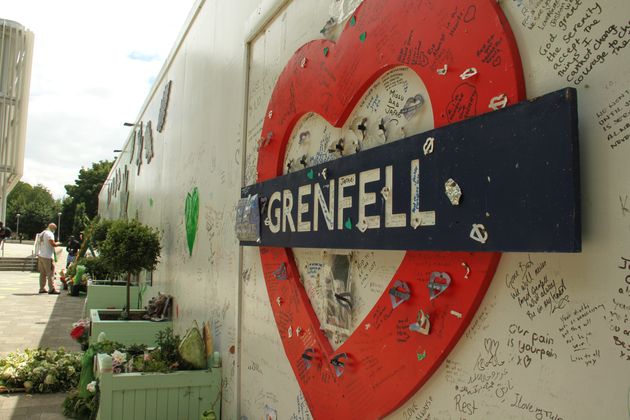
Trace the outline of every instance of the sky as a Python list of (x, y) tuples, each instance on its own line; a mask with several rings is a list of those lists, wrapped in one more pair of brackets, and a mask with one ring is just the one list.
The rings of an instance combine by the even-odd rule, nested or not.
[(62, 198), (65, 193), (64, 185), (73, 184), (82, 166), (89, 168), (93, 162), (115, 158), (114, 149), (121, 149), (130, 129), (123, 126), (123, 122), (134, 122), (142, 105), (174, 44), (194, 4), (194, 0), (110, 0), (106, 1), (80, 0), (0, 0), (0, 18), (17, 21), (35, 34), (33, 65), (32, 69), (23, 181), (33, 185), (42, 184), (49, 189), (55, 198)]

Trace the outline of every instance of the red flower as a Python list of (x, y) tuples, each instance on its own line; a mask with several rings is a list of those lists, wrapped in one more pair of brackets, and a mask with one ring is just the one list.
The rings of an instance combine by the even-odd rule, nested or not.
[(77, 326), (71, 330), (70, 334), (72, 338), (78, 341), (83, 335), (85, 331), (85, 327), (81, 326)]

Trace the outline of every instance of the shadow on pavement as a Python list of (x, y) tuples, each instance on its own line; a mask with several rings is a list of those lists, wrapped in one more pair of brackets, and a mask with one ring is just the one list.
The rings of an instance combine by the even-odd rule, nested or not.
[[(39, 347), (55, 349), (62, 347), (69, 351), (79, 351), (80, 347), (69, 335), (72, 324), (82, 317), (85, 296), (75, 297), (69, 295), (63, 290), (60, 295), (41, 294), (29, 291), (38, 288), (37, 274), (12, 272), (0, 277), (7, 286), (4, 292), (0, 292), (0, 301), (3, 305), (4, 321), (3, 333), (0, 342), (0, 355), (9, 351), (22, 350), (27, 347)], [(50, 420), (64, 419), (61, 405), (65, 397), (65, 393), (31, 395), (20, 393), (0, 394), (0, 419), (23, 420), (21, 419)], [(55, 285), (60, 288), (58, 280)]]
[(56, 349), (63, 346), (66, 350), (76, 351), (80, 351), (80, 345), (70, 337), (70, 332), (73, 323), (82, 317), (85, 295), (76, 297), (68, 295), (67, 291), (63, 291), (57, 298), (39, 343), (39, 347), (46, 347)]

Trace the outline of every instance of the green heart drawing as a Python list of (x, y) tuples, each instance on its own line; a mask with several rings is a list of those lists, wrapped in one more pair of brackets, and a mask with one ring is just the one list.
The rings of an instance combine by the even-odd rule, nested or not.
[(198, 225), (199, 205), (199, 196), (197, 187), (194, 187), (192, 191), (187, 194), (185, 205), (185, 219), (187, 242), (190, 256), (192, 256), (192, 252), (195, 240)]
[(344, 225), (346, 229), (352, 230), (352, 222), (350, 217), (349, 216), (346, 220)]

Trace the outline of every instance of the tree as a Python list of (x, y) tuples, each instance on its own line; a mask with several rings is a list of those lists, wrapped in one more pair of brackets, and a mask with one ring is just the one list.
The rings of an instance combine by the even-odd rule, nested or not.
[(75, 211), (73, 223), (72, 228), (72, 234), (78, 238), (80, 233), (85, 229), (87, 216), (86, 213), (86, 208), (85, 203), (82, 202), (77, 204)]
[(47, 188), (40, 184), (33, 186), (25, 182), (20, 181), (7, 197), (7, 207), (6, 224), (16, 233), (17, 227), (17, 219), (16, 215), (20, 213), (20, 220), (19, 233), (26, 238), (34, 238), (36, 234), (44, 230), (49, 222), (56, 222), (58, 213), (61, 207), (61, 203), (54, 200), (50, 192)]
[(130, 288), (131, 276), (138, 274), (144, 270), (153, 271), (158, 263), (161, 248), (158, 230), (135, 221), (117, 220), (112, 222), (107, 232), (106, 238), (100, 245), (100, 255), (113, 272), (127, 274), (127, 290), (126, 303), (127, 317), (130, 307)]
[[(107, 177), (113, 165), (113, 161), (100, 161), (92, 164), (91, 168), (86, 169), (82, 168), (79, 173), (74, 185), (65, 185), (67, 196), (63, 202), (62, 219), (62, 225), (67, 226), (73, 226), (72, 233), (78, 235), (79, 231), (75, 229), (84, 222), (85, 218), (92, 219), (97, 215), (98, 209), (98, 196)], [(77, 208), (81, 203), (84, 207), (81, 209)], [(83, 213), (83, 215), (79, 214), (77, 220), (77, 213)], [(69, 228), (65, 233), (71, 232)], [(78, 220), (77, 224), (74, 223)]]

